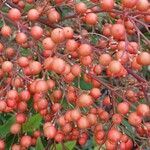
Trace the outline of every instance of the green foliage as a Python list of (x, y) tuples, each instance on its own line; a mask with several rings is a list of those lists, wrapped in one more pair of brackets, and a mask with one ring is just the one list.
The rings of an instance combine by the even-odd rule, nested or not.
[(44, 147), (42, 143), (41, 138), (38, 138), (36, 144), (35, 150), (44, 150)]
[(23, 56), (27, 56), (31, 54), (31, 51), (27, 48), (20, 48), (20, 50), (19, 48), (20, 52)]
[(8, 133), (9, 133), (11, 125), (14, 123), (15, 123), (15, 116), (11, 116), (13, 117), (9, 118), (7, 122), (5, 122), (5, 124), (0, 126), (0, 136), (1, 138), (5, 138)]
[(18, 142), (18, 136), (16, 135), (9, 135), (7, 136), (6, 137), (6, 141), (5, 139), (6, 144), (6, 148), (4, 149), (9, 150), (12, 148), (10, 148), (13, 144)]
[(3, 21), (4, 20), (0, 19), (0, 29), (3, 25)]
[(144, 33), (145, 36), (150, 40), (150, 33), (148, 32)]
[(32, 132), (40, 127), (40, 126), (42, 119), (41, 115), (39, 114), (35, 114), (34, 116), (33, 114), (23, 126), (23, 132)]
[(126, 128), (123, 129), (126, 134), (133, 139), (136, 138), (134, 136), (134, 132), (131, 125), (129, 124), (127, 120), (124, 119), (122, 122), (122, 125)]
[(0, 9), (4, 12), (8, 12), (9, 8), (6, 6), (4, 6)]
[(99, 36), (97, 35), (91, 35), (91, 43), (96, 44), (98, 42), (99, 38)]
[[(81, 89), (84, 90), (90, 90), (92, 88), (92, 84), (88, 83), (84, 81), (83, 77), (79, 78), (80, 79), (77, 78), (75, 79), (73, 83), (75, 84), (73, 85), (77, 87), (80, 86)], [(80, 85), (78, 85), (79, 83)]]
[(33, 6), (34, 5), (26, 4), (24, 10), (24, 12), (28, 12)]
[(127, 122), (129, 121), (124, 119), (122, 122), (122, 125), (120, 127), (124, 133), (130, 137), (133, 141), (138, 141), (140, 144), (144, 138), (145, 139), (144, 137), (140, 137), (138, 134), (137, 135), (133, 129), (133, 127)]
[[(75, 141), (72, 141), (64, 143), (64, 146), (67, 147), (67, 150), (73, 150), (76, 144), (76, 142)], [(56, 146), (56, 150), (63, 150), (63, 148), (62, 144), (57, 144)]]
[(148, 67), (146, 66), (144, 66), (141, 71), (141, 74), (143, 74), (144, 78), (148, 80), (149, 82), (150, 78), (150, 74), (148, 70)]

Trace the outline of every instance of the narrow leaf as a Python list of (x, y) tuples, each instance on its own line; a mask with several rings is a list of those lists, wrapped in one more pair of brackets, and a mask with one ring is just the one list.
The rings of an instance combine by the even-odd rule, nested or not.
[[(85, 82), (83, 78), (81, 76), (80, 81), (80, 88), (83, 90), (90, 90), (92, 88), (92, 84)], [(75, 78), (74, 82), (73, 80), (74, 86), (78, 87), (78, 78)]]
[(36, 144), (35, 150), (44, 150), (44, 147), (42, 143), (41, 138), (38, 138)]
[(40, 114), (36, 114), (36, 115), (31, 116), (27, 122), (23, 125), (23, 132), (32, 132), (37, 129), (38, 129), (42, 120), (42, 118)]
[[(73, 150), (76, 144), (76, 142), (75, 141), (72, 141), (64, 143), (65, 147), (69, 150)], [(56, 147), (57, 150), (63, 150), (62, 144), (57, 144)]]
[(124, 119), (122, 122), (122, 124), (123, 124), (125, 128), (123, 129), (125, 129), (124, 132), (133, 139), (135, 138), (134, 135), (134, 130), (133, 132), (132, 127), (128, 122), (128, 121)]
[(12, 117), (8, 119), (8, 120), (5, 124), (0, 126), (0, 137), (2, 138), (7, 137), (5, 136), (9, 133), (11, 125), (14, 123), (15, 123), (15, 116), (12, 116)]

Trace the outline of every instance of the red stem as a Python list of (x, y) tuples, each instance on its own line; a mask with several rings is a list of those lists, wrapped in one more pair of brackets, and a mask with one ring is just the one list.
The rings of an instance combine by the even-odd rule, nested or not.
[(132, 75), (135, 79), (137, 79), (138, 82), (141, 82), (146, 83), (147, 81), (140, 76), (133, 72), (131, 69), (127, 68), (126, 67), (127, 72)]

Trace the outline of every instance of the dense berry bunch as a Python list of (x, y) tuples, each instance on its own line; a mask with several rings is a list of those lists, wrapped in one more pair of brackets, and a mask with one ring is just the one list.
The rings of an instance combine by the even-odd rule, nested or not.
[[(93, 139), (100, 150), (101, 146), (107, 150), (120, 150), (143, 149), (149, 147), (150, 131), (150, 68), (150, 43), (149, 39), (150, 31), (150, 4), (148, 0), (92, 0), (88, 1), (62, 0), (2, 0), (0, 3), (0, 116), (1, 120), (0, 131), (0, 150), (10, 149), (17, 150), (28, 149), (32, 147), (43, 147), (43, 149), (55, 149), (57, 144), (61, 143), (63, 149), (66, 149), (65, 143), (69, 141), (75, 141), (77, 147), (81, 149), (88, 144), (89, 140)], [(9, 139), (13, 139), (11, 143)]]

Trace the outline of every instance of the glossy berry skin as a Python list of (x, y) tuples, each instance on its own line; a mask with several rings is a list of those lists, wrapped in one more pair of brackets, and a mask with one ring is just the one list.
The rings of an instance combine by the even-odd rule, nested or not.
[(22, 137), (20, 142), (22, 146), (26, 147), (27, 149), (31, 144), (31, 137), (27, 135), (26, 135)]
[(101, 0), (101, 6), (102, 10), (109, 11), (113, 9), (114, 5), (114, 0)]
[(10, 9), (8, 13), (8, 17), (13, 21), (19, 21), (21, 17), (21, 14), (19, 10), (15, 8), (11, 8), (13, 9)]

